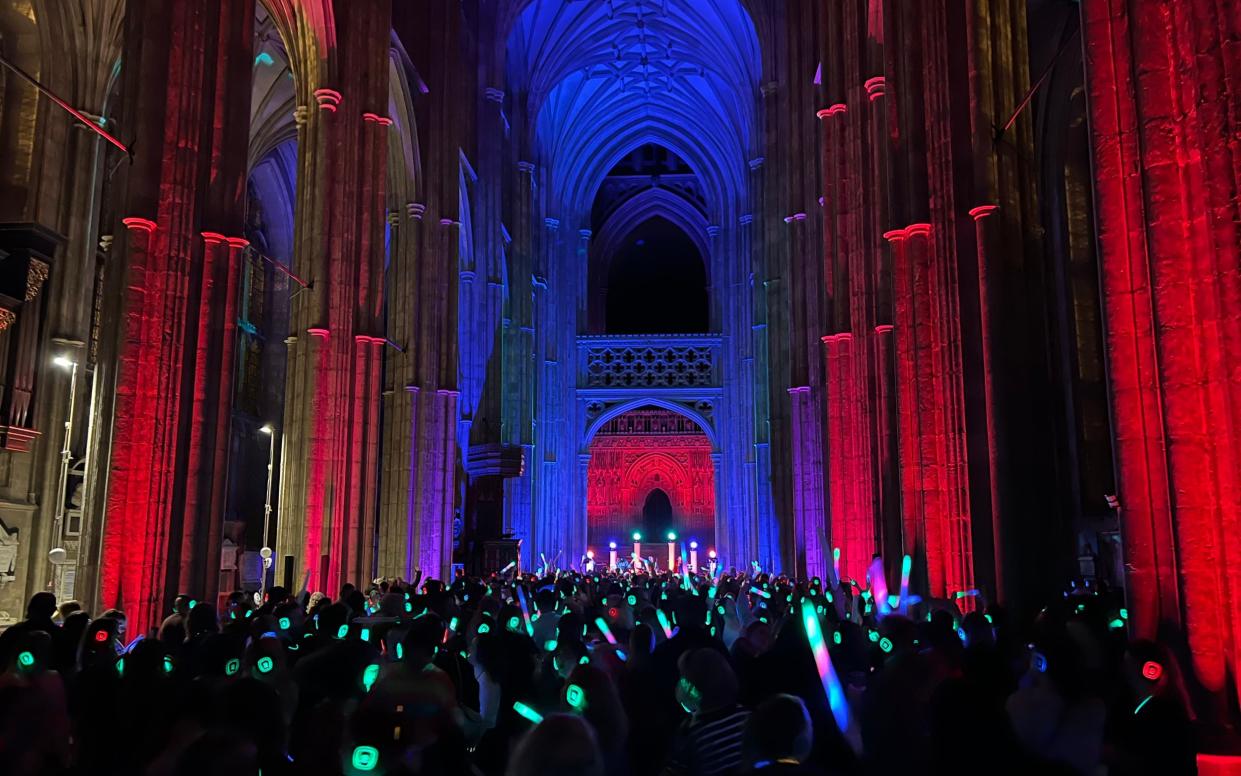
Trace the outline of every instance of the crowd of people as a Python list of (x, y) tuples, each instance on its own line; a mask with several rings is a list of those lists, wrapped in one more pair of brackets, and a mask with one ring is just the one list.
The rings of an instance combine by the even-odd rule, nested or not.
[(31, 598), (25, 620), (0, 635), (0, 774), (385, 774), (553, 776), (725, 776), (729, 774), (1098, 774), (1194, 774), (1193, 723), (1176, 659), (1158, 643), (1127, 641), (1126, 613), (1117, 598), (1081, 585), (1028, 623), (1010, 622), (1004, 609), (967, 590), (942, 601), (888, 593), (877, 580), (794, 579), (753, 568), (720, 573), (573, 571), (377, 582), (365, 591), (346, 585), (335, 599), (272, 587), (259, 603), (252, 593), (233, 593), (224, 607), (179, 596), (159, 628), (137, 634), (118, 609), (93, 615), (42, 592)]

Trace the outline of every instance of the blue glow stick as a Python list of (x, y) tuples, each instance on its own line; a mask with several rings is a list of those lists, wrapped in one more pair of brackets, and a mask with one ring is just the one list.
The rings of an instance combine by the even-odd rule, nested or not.
[(756, 587), (752, 587), (751, 592), (765, 599), (771, 599), (771, 593)]
[(819, 621), (813, 605), (807, 598), (802, 600), (802, 620), (815, 660), (817, 669), (835, 721), (840, 731), (844, 733), (849, 727), (849, 713), (848, 701), (832, 664), (830, 654), (826, 645)]
[(873, 595), (880, 617), (885, 616), (891, 612), (888, 599), (889, 593), (881, 557), (875, 557), (872, 561), (868, 571)]
[(522, 588), (519, 585), (516, 589), (519, 602), (525, 624), (526, 631), (529, 636), (533, 636), (533, 629), (525, 596)]
[[(681, 548), (681, 560), (683, 584), (685, 590), (693, 590), (689, 577), (687, 557), (684, 545), (682, 543)], [(695, 594), (698, 594), (695, 589)]]

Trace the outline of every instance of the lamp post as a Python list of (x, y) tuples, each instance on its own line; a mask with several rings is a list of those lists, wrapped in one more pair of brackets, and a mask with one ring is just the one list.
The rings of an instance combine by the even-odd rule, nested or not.
[(640, 532), (633, 532), (633, 563), (635, 572), (640, 562), (641, 554), (641, 541), (642, 537)]
[(668, 570), (673, 573), (676, 568), (675, 552), (676, 550), (676, 539), (677, 537), (675, 532), (669, 531), (667, 534)]
[(268, 571), (272, 564), (272, 552), (269, 542), (272, 488), (274, 469), (274, 429), (271, 424), (265, 424), (259, 430), (269, 437), (269, 459), (267, 467), (267, 474), (263, 529), (263, 545), (260, 551), (262, 562), (260, 593), (260, 603), (265, 594)]
[(63, 547), (65, 501), (71, 457), (72, 428), (76, 399), (77, 362), (61, 354), (53, 359), (53, 364), (59, 367), (70, 371), (69, 400), (68, 411), (64, 424), (64, 434), (58, 483), (56, 507), (54, 521), (54, 537), (53, 548), (49, 553), (49, 561), (56, 566), (62, 565), (67, 560), (67, 553)]
[(690, 541), (690, 552), (689, 565), (691, 573), (697, 573), (698, 569), (698, 541)]
[(609, 570), (615, 572), (617, 568), (617, 545), (614, 541), (609, 543)]

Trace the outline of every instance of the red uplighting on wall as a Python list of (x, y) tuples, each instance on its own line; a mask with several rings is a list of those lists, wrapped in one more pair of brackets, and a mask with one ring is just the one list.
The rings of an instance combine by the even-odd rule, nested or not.
[[(610, 541), (624, 542), (641, 523), (647, 498), (658, 488), (668, 496), (672, 509), (672, 529), (685, 541), (695, 540), (704, 545), (714, 543), (715, 482), (711, 443), (703, 432), (692, 433), (693, 422), (674, 413), (640, 411), (622, 416), (608, 424), (596, 437), (590, 446), (591, 456), (588, 468), (588, 546), (607, 546)], [(616, 433), (632, 415), (654, 420), (654, 432)], [(647, 538), (649, 542), (661, 543), (662, 535)]]

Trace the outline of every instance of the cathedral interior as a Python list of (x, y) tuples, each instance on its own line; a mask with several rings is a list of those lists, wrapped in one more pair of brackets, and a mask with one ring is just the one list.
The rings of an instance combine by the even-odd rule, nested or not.
[(1241, 11), (1214, 0), (2, 0), (0, 25), (0, 625), (16, 622), (36, 591), (123, 610), (141, 629), (158, 622), (180, 593), (210, 601), (269, 585), (327, 591), (372, 580), (491, 573), (492, 545), (516, 546), (520, 568), (575, 567), (644, 536), (662, 565), (665, 534), (680, 535), (725, 566), (864, 578), (876, 554), (894, 579), (909, 554), (913, 588), (940, 598), (975, 589), (1031, 615), (1070, 581), (1123, 590), (1134, 636), (1177, 631), (1208, 701), (1223, 717), (1235, 713), (1241, 683)]

